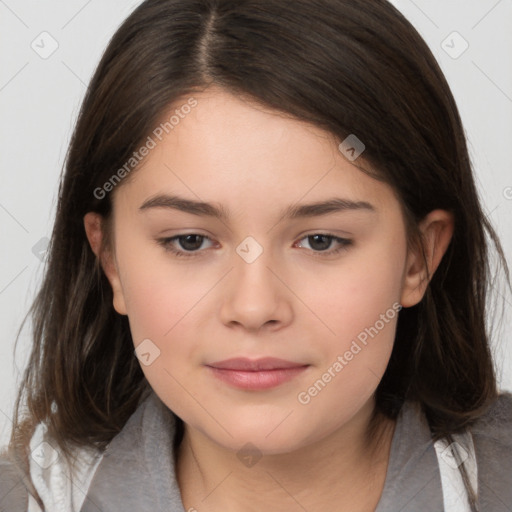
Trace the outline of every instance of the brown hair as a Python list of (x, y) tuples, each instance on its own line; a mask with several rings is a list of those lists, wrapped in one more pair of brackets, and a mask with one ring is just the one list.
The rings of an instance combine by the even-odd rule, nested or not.
[(28, 441), (37, 423), (44, 421), (66, 455), (74, 445), (104, 447), (120, 431), (149, 388), (136, 358), (127, 318), (114, 312), (112, 290), (86, 239), (82, 217), (91, 210), (110, 218), (112, 193), (100, 198), (93, 192), (104, 185), (153, 131), (171, 104), (213, 84), (324, 129), (342, 140), (352, 133), (365, 143), (365, 153), (353, 163), (366, 173), (391, 185), (401, 201), (411, 246), (421, 241), (417, 222), (437, 207), (455, 214), (454, 236), (420, 304), (400, 311), (395, 343), (389, 365), (376, 391), (377, 414), (396, 418), (404, 399), (420, 402), (437, 439), (462, 430), (477, 421), (498, 396), (485, 321), (491, 273), (487, 243), (492, 239), (510, 284), (509, 272), (498, 237), (482, 210), (475, 185), (462, 123), (450, 88), (427, 44), (398, 10), (385, 0), (146, 0), (124, 22), (112, 38), (88, 87), (66, 158), (44, 281), (29, 313), (34, 323), (33, 347), (16, 404), (10, 449), (19, 460), (27, 456)]

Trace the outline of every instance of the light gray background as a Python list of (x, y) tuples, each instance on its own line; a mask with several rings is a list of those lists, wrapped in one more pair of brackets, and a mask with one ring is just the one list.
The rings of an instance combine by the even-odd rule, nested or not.
[[(1, 230), (0, 313), (2, 340), (0, 344), (0, 446), (8, 442), (15, 391), (28, 354), (30, 328), (24, 328), (15, 359), (13, 349), (16, 332), (34, 296), (44, 268), (44, 238), (50, 236), (55, 210), (59, 176), (70, 136), (86, 86), (110, 38), (120, 24), (139, 2), (115, 0), (30, 1), (0, 0), (1, 65), (0, 70), (0, 145), (0, 224)], [(512, 180), (510, 148), (512, 141), (512, 0), (393, 0), (395, 4), (414, 25), (430, 46), (447, 77), (457, 101), (466, 130), (479, 188), (486, 211), (502, 239), (508, 262), (512, 267)], [(506, 315), (500, 329), (493, 334), (493, 346), (501, 389), (512, 390), (512, 298), (502, 285), (498, 290), (506, 300)], [(59, 47), (47, 57), (54, 45)]]

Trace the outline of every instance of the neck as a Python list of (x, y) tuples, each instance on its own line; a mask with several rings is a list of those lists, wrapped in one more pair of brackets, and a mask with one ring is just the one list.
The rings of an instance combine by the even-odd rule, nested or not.
[(375, 438), (379, 443), (369, 445), (367, 434), (375, 404), (372, 398), (349, 422), (322, 439), (292, 452), (279, 454), (264, 454), (254, 465), (246, 466), (240, 462), (236, 452), (226, 449), (213, 441), (198, 430), (186, 425), (182, 441), (177, 451), (176, 473), (185, 510), (212, 512), (238, 512), (242, 511), (267, 512), (286, 510), (305, 510), (311, 512), (335, 509), (339, 512), (373, 512), (378, 504), (384, 485), (395, 422), (385, 418), (380, 418)]

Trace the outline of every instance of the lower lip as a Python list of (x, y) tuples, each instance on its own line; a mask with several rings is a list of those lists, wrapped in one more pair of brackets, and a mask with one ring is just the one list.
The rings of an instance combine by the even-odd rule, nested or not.
[(300, 374), (308, 368), (308, 366), (295, 367), (291, 368), (259, 371), (246, 371), (240, 370), (222, 369), (208, 366), (215, 376), (221, 380), (238, 388), (250, 390), (260, 390), (272, 388), (289, 381)]

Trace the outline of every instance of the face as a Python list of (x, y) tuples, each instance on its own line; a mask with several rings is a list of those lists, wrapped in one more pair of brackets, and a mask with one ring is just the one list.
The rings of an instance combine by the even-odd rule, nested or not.
[[(105, 269), (114, 291), (114, 308), (127, 317), (146, 379), (164, 403), (188, 424), (219, 444), (235, 450), (250, 441), (266, 454), (288, 452), (317, 441), (344, 426), (371, 402), (392, 351), (399, 306), (410, 298), (410, 259), (407, 252), (405, 228), (400, 205), (391, 188), (359, 171), (338, 149), (339, 141), (320, 129), (273, 112), (215, 89), (194, 95), (197, 103), (147, 154), (141, 167), (113, 192), (113, 222), (115, 255)], [(259, 359), (267, 356), (295, 363), (300, 369), (249, 373), (211, 369), (210, 364), (233, 358)], [(222, 211), (226, 217), (207, 216), (208, 208), (184, 209), (169, 196), (207, 203)], [(288, 215), (288, 209), (328, 201), (353, 207), (300, 210), (301, 215)]]

